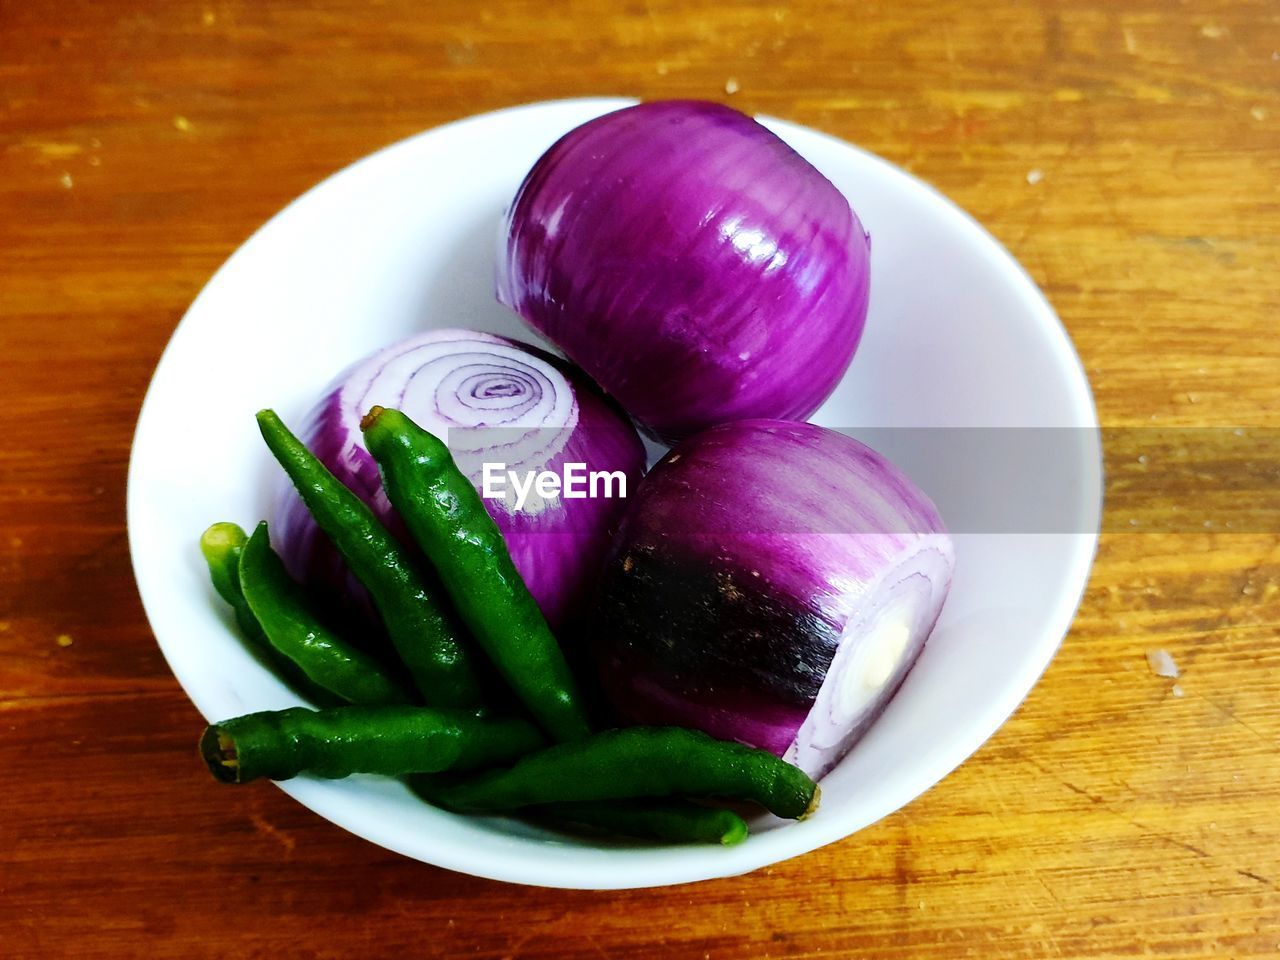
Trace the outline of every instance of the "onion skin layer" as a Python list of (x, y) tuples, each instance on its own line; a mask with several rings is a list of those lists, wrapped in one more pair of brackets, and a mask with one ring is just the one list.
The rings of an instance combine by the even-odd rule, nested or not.
[[(655, 466), (632, 498), (603, 581), (589, 640), (607, 696), (622, 720), (644, 724), (693, 726), (721, 739), (734, 739), (785, 756), (815, 778), (825, 774), (868, 728), (900, 686), (938, 618), (955, 565), (952, 544), (932, 503), (893, 465), (856, 440), (811, 424), (758, 420), (723, 425), (689, 438)], [(870, 689), (857, 684), (873, 670), (871, 639), (886, 630), (900, 630), (900, 649)]]
[(672, 441), (718, 423), (757, 417), (804, 420), (829, 396), (848, 366), (861, 336), (868, 304), (870, 240), (844, 196), (801, 156), (756, 120), (722, 105), (696, 101), (658, 101), (631, 106), (590, 121), (567, 134), (546, 152), (526, 177), (509, 211), (506, 251), (498, 267), (497, 297), (558, 346), (654, 435)]
[[(417, 423), (448, 442), (458, 464), (480, 490), (482, 461), (506, 461), (511, 469), (561, 471), (564, 463), (586, 463), (588, 470), (623, 471), (631, 494), (644, 471), (644, 447), (630, 422), (590, 381), (563, 361), (533, 347), (495, 335), (460, 329), (441, 329), (411, 337), (358, 362), (338, 376), (303, 421), (297, 434), (324, 464), (371, 506), (376, 515), (405, 543), (413, 542), (384, 494), (377, 464), (365, 447), (358, 421), (374, 405), (403, 409)], [(626, 500), (605, 497), (538, 501), (533, 497), (519, 512), (507, 500), (483, 499), (486, 508), (502, 531), (516, 567), (551, 625), (559, 628), (581, 605), (596, 579)], [(292, 486), (282, 477), (271, 510), (272, 538), (291, 575), (318, 591), (343, 597), (363, 616), (372, 615), (363, 589), (312, 519)]]

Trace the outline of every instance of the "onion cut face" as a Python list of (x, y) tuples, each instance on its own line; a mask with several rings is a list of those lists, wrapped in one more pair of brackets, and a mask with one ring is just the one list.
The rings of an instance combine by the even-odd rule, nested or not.
[[(633, 426), (581, 373), (540, 350), (499, 336), (460, 329), (440, 329), (414, 336), (356, 363), (337, 378), (302, 423), (298, 435), (333, 473), (370, 505), (376, 515), (408, 544), (409, 537), (383, 490), (377, 464), (364, 446), (359, 420), (374, 405), (400, 409), (424, 428), (447, 442), (460, 469), (482, 491), (484, 463), (500, 464), (524, 477), (529, 471), (563, 473), (564, 464), (581, 463), (590, 471), (621, 471), (630, 494), (643, 473), (645, 451)], [(598, 576), (612, 531), (626, 502), (619, 497), (540, 497), (533, 491), (518, 510), (509, 482), (503, 499), (484, 499), (485, 506), (502, 531), (516, 567), (552, 626), (562, 626)], [(292, 575), (314, 589), (334, 591), (369, 612), (364, 593), (283, 474), (271, 517), (272, 538)]]
[(755, 417), (805, 419), (827, 398), (851, 362), (867, 312), (870, 240), (844, 196), (801, 156), (757, 121), (722, 105), (696, 101), (646, 102), (604, 115), (569, 132), (543, 155), (526, 177), (509, 211), (506, 249), (498, 265), (497, 297), (565, 352), (655, 436), (672, 441), (714, 424)]
[(816, 778), (825, 774), (870, 726), (903, 682), (936, 622), (951, 582), (954, 548), (931, 501), (893, 465), (857, 440), (811, 424), (757, 420), (722, 425), (687, 439), (653, 468), (628, 506), (601, 589), (590, 641), (607, 695), (622, 719), (632, 722), (689, 726), (772, 751)]

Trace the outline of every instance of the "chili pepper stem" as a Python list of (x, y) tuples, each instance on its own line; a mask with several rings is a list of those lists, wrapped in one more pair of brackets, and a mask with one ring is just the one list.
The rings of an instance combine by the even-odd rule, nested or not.
[(806, 809), (797, 819), (799, 821), (805, 820), (817, 811), (819, 807), (821, 798), (821, 790), (820, 786), (815, 786), (814, 792), (811, 800)]
[(719, 842), (725, 846), (735, 846), (746, 840), (748, 836), (749, 830), (745, 822), (739, 818), (733, 821), (730, 827), (721, 837)]
[(209, 726), (201, 738), (200, 749), (202, 756), (214, 777), (224, 783), (239, 783), (239, 762), (234, 739), (218, 727)]
[(384, 407), (374, 404), (362, 418), (360, 422), (360, 429), (363, 431), (369, 429), (385, 411)]
[(201, 539), (203, 547), (211, 549), (222, 548), (243, 543), (245, 538), (244, 531), (232, 524), (224, 522), (212, 524), (204, 533)]

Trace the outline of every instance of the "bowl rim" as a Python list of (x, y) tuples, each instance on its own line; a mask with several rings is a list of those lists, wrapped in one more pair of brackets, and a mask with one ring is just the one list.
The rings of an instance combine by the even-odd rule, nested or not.
[[(469, 875), (515, 883), (566, 889), (623, 889), (678, 884), (741, 874), (811, 851), (844, 838), (897, 811), (949, 775), (989, 739), (1027, 697), (1063, 642), (1086, 589), (1099, 538), (1095, 530), (1061, 535), (1071, 538), (1069, 578), (1042, 622), (1034, 656), (1001, 688), (1001, 695), (986, 702), (941, 760), (915, 769), (878, 806), (881, 812), (871, 817), (820, 816), (777, 830), (753, 834), (748, 842), (732, 848), (638, 846), (625, 848), (637, 855), (618, 858), (615, 847), (577, 848), (540, 844), (536, 857), (477, 856), (465, 841), (427, 846), (388, 820), (369, 815), (353, 826), (347, 797), (325, 789), (328, 783), (304, 777), (275, 784), (284, 792), (342, 829), (405, 856)], [(1024, 267), (977, 220), (928, 183), (868, 151), (828, 133), (767, 115), (757, 115), (758, 120), (785, 138), (793, 131), (851, 152), (909, 190), (920, 193), (978, 252), (1027, 305), (1027, 321), (1038, 325), (1049, 339), (1056, 365), (1062, 368), (1073, 425), (1094, 432), (1096, 443), (1089, 452), (1099, 483), (1095, 501), (1086, 505), (1100, 525), (1102, 502), (1102, 452), (1099, 422), (1086, 371), (1063, 323)], [(135, 531), (146, 505), (140, 501), (140, 450), (153, 415), (155, 387), (178, 339), (207, 293), (253, 249), (255, 240), (312, 196), (406, 145), (474, 125), (498, 122), (508, 115), (536, 110), (551, 112), (568, 108), (582, 111), (582, 119), (638, 102), (626, 97), (588, 97), (524, 103), (465, 117), (415, 134), (378, 149), (330, 175), (297, 196), (253, 232), (214, 272), (176, 325), (151, 377), (135, 426), (126, 485), (126, 513), (131, 562), (148, 623), (174, 676), (198, 710), (209, 720), (208, 702), (202, 692), (181, 674), (155, 629), (149, 586), (138, 576), (142, 549)], [(606, 867), (598, 856), (604, 852), (618, 861)]]

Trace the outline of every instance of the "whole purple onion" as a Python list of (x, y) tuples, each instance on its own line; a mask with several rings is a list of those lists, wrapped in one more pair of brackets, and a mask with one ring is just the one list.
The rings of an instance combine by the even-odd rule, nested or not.
[[(632, 425), (581, 373), (538, 349), (494, 335), (459, 329), (441, 329), (414, 336), (366, 358), (340, 374), (306, 418), (297, 434), (338, 478), (352, 488), (399, 537), (409, 539), (382, 488), (377, 465), (364, 446), (359, 421), (372, 405), (398, 408), (449, 444), (457, 464), (481, 490), (483, 463), (501, 463), (518, 472), (550, 470), (560, 474), (565, 463), (584, 463), (589, 471), (622, 471), (630, 494), (644, 470), (644, 449)], [(534, 495), (518, 510), (513, 499), (484, 499), (485, 507), (503, 532), (515, 565), (552, 626), (561, 625), (598, 575), (611, 532), (626, 502), (618, 498), (543, 498)], [(283, 475), (271, 518), (272, 537), (291, 573), (306, 584), (363, 602), (364, 592)]]
[(817, 778), (829, 770), (865, 732), (903, 682), (939, 616), (955, 565), (952, 544), (931, 501), (892, 464), (853, 438), (807, 423), (755, 420), (718, 426), (686, 440), (653, 468), (629, 503), (602, 586), (590, 640), (607, 694), (622, 718), (638, 723), (686, 725), (773, 751)]
[(660, 437), (673, 440), (718, 423), (754, 417), (805, 419), (831, 394), (854, 355), (864, 324), (868, 300), (870, 240), (844, 196), (799, 154), (754, 119), (721, 105), (696, 101), (647, 102), (604, 115), (574, 129), (550, 148), (527, 175), (509, 211), (506, 251), (498, 266), (497, 297), (563, 350), (643, 425)]

